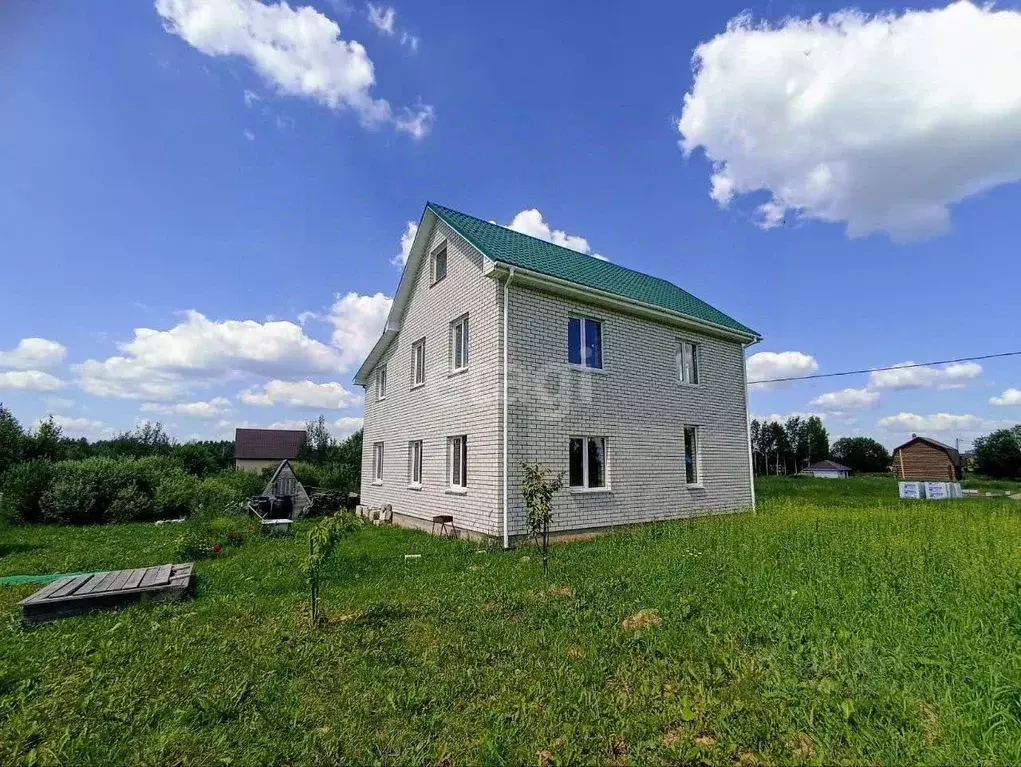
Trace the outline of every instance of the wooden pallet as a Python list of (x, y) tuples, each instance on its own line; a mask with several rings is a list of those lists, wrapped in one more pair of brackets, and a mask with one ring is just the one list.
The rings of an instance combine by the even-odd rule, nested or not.
[(33, 625), (82, 614), (96, 610), (112, 609), (145, 599), (168, 599), (181, 598), (193, 589), (193, 563), (167, 564), (155, 567), (94, 573), (63, 578), (46, 586), (21, 602), (24, 624)]

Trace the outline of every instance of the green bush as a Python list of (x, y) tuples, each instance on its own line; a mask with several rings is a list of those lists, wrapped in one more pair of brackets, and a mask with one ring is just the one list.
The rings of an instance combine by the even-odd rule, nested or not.
[(163, 519), (186, 517), (191, 513), (196, 506), (198, 497), (199, 480), (181, 470), (164, 475), (156, 488), (155, 495), (155, 506), (157, 517)]
[(105, 515), (106, 520), (112, 522), (123, 522), (146, 521), (152, 519), (154, 510), (153, 496), (144, 492), (136, 483), (132, 482), (118, 490), (111, 501)]
[(34, 523), (41, 521), (40, 498), (49, 487), (53, 478), (53, 464), (45, 460), (37, 459), (17, 464), (8, 471), (4, 479), (2, 490), (2, 516), (11, 522)]
[(117, 492), (115, 488), (103, 482), (104, 476), (109, 474), (109, 467), (95, 465), (101, 463), (115, 463), (104, 459), (91, 459), (87, 461), (58, 463), (54, 465), (54, 478), (48, 489), (42, 495), (39, 502), (41, 520), (50, 523), (73, 524), (95, 524), (103, 521), (103, 513), (109, 505), (111, 492)]
[(334, 462), (319, 464), (300, 461), (291, 464), (297, 478), (306, 488), (331, 489), (347, 491), (358, 491), (359, 477), (353, 472), (348, 464), (339, 462)]
[(197, 505), (219, 514), (238, 513), (240, 503), (246, 499), (261, 492), (266, 484), (258, 473), (239, 471), (228, 471), (207, 477), (199, 483), (197, 491)]

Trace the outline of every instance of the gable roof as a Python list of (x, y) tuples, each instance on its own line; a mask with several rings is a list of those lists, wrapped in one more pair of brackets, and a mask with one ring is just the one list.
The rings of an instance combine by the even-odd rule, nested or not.
[(670, 282), (542, 240), (434, 203), (430, 202), (426, 206), (491, 260), (518, 267), (684, 315), (743, 334), (758, 337), (756, 332)]
[(758, 333), (669, 282), (545, 241), (431, 202), (427, 202), (381, 336), (355, 374), (354, 383), (367, 386), (369, 376), (398, 334), (412, 291), (415, 277), (437, 224), (440, 220), (462, 237), (483, 256), (483, 274), (490, 274), (492, 269), (518, 270), (524, 281), (554, 286), (562, 292), (572, 291), (581, 294), (579, 299), (626, 304), (638, 314), (675, 320), (682, 326), (688, 325), (700, 330), (744, 343), (755, 343), (762, 339)]
[(301, 430), (255, 429), (237, 428), (235, 439), (235, 459), (250, 460), (280, 460), (297, 458), (306, 436), (306, 432)]
[(826, 459), (817, 462), (808, 467), (807, 471), (853, 471), (848, 467), (833, 461)]
[(912, 439), (901, 445), (894, 448), (893, 453), (908, 447), (913, 444), (921, 442), (946, 452), (955, 466), (961, 466), (961, 458), (958, 450), (937, 440), (921, 436), (913, 435)]

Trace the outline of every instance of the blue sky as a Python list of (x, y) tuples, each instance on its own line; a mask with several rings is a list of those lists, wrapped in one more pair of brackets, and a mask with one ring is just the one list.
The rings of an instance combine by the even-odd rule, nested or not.
[[(429, 199), (546, 237), (572, 236), (572, 246), (671, 280), (764, 334), (753, 368), (761, 374), (834, 371), (1016, 350), (1018, 344), (1016, 211), (1021, 203), (1021, 96), (1014, 45), (1021, 18), (1008, 3), (995, 11), (961, 4), (906, 16), (903, 6), (859, 5), (867, 17), (832, 17), (843, 5), (768, 2), (749, 9), (766, 30), (734, 23), (746, 4), (591, 5), (581, 15), (564, 4), (310, 2), (286, 7), (254, 0), (57, 3), (12, 0), (1, 10), (0, 245), (8, 287), (0, 304), (0, 399), (27, 425), (53, 412), (69, 433), (100, 437), (146, 419), (162, 420), (179, 439), (231, 435), (235, 425), (291, 424), (325, 412), (339, 435), (356, 428), (362, 411), (351, 376), (374, 339), (398, 280), (401, 237)], [(833, 434), (869, 433), (892, 446), (913, 430), (964, 442), (1021, 414), (1020, 358), (870, 379), (866, 376), (754, 388), (751, 405), (757, 415), (823, 412)]]

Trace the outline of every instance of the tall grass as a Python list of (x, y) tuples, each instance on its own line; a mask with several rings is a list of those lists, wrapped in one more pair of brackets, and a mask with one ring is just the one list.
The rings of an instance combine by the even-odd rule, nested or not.
[[(1021, 507), (1015, 501), (987, 499), (940, 503), (898, 501), (889, 480), (770, 479), (760, 484), (759, 512), (642, 527), (552, 549), (550, 582), (543, 582), (534, 551), (476, 553), (479, 547), (395, 529), (365, 528), (341, 545), (336, 564), (323, 578), (324, 601), (334, 612), (325, 631), (304, 628), (303, 536), (249, 543), (226, 558), (200, 563), (198, 597), (186, 604), (137, 607), (25, 631), (16, 624), (14, 605), (31, 587), (0, 590), (8, 618), (0, 631), (0, 761), (16, 763), (33, 754), (41, 761), (163, 763), (437, 763), (736, 763), (1015, 763), (1021, 760)], [(174, 532), (150, 526), (0, 528), (0, 574), (154, 564), (172, 557)], [(641, 609), (659, 610), (662, 627), (628, 632), (621, 622)]]

